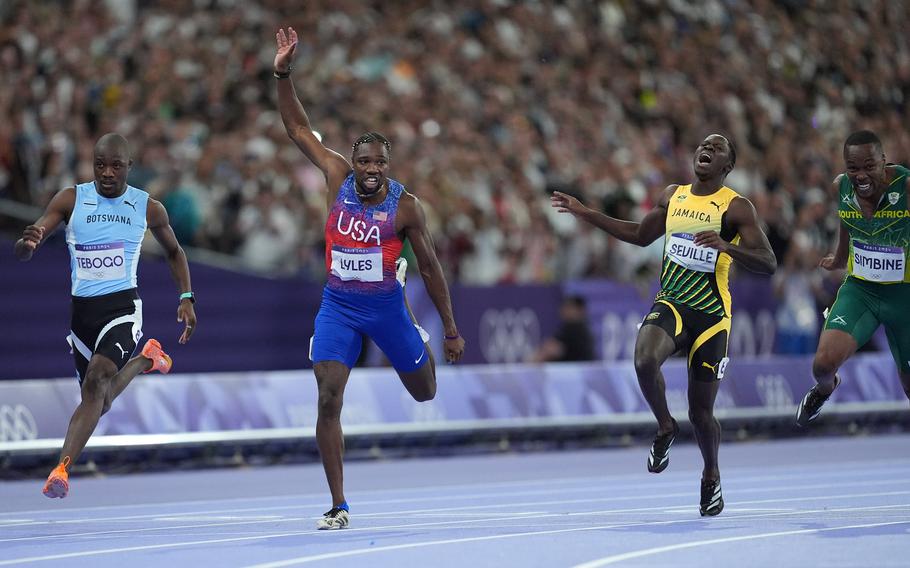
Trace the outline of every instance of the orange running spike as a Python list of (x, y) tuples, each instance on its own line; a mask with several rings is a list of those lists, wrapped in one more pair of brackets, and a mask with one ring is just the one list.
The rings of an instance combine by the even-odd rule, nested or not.
[(69, 487), (68, 482), (68, 473), (67, 469), (71, 462), (69, 456), (65, 456), (61, 462), (53, 469), (49, 476), (43, 489), (43, 494), (49, 498), (64, 498), (67, 496)]
[(146, 343), (142, 350), (141, 355), (152, 361), (152, 367), (146, 373), (157, 370), (163, 374), (167, 374), (170, 370), (172, 365), (172, 359), (163, 350), (160, 343), (154, 339), (149, 339)]

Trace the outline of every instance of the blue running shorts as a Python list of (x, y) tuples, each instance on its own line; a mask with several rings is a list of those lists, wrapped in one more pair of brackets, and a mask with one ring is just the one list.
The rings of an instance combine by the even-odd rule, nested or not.
[(429, 358), (423, 340), (409, 315), (404, 300), (404, 290), (400, 288), (388, 294), (370, 294), (350, 293), (324, 288), (322, 302), (315, 320), (315, 331), (311, 346), (310, 357), (314, 363), (325, 361), (338, 361), (353, 369), (362, 348), (362, 335), (369, 336), (383, 352), (398, 372), (412, 372), (423, 366)]

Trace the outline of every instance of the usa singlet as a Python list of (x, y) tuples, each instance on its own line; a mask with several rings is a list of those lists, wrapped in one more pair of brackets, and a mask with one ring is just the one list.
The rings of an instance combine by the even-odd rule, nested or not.
[(396, 280), (396, 263), (404, 243), (394, 228), (401, 196), (405, 190), (396, 180), (387, 180), (387, 194), (383, 202), (376, 205), (365, 205), (356, 194), (354, 177), (351, 173), (344, 181), (330, 210), (326, 225), (326, 264), (328, 277), (315, 323), (315, 333), (311, 344), (310, 357), (313, 362), (338, 361), (352, 368), (359, 357), (363, 335), (371, 338), (400, 373), (414, 371), (427, 363), (429, 356), (421, 337), (407, 310), (402, 285)]
[(395, 277), (395, 264), (400, 255), (403, 243), (395, 229), (395, 221), (399, 200), (404, 189), (398, 181), (388, 180), (387, 198), (376, 206), (365, 206), (357, 196), (353, 173), (345, 179), (329, 213), (325, 229), (326, 241), (326, 262), (328, 273), (327, 288), (356, 293), (390, 292), (399, 287)]
[(141, 244), (147, 228), (146, 210), (149, 196), (146, 192), (128, 185), (123, 195), (115, 198), (106, 198), (96, 191), (94, 181), (76, 185), (75, 204), (66, 228), (66, 237), (71, 259), (71, 295), (79, 297), (95, 297), (137, 287), (137, 273)]

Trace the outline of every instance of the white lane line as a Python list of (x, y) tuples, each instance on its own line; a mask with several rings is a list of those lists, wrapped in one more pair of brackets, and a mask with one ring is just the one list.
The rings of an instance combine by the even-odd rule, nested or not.
[[(690, 498), (694, 495), (693, 491), (674, 493), (655, 493), (645, 496), (637, 495), (601, 498), (572, 499), (466, 506), (446, 508), (436, 508), (428, 511), (459, 511), (501, 508), (534, 507), (553, 505), (559, 506), (590, 503), (618, 502), (627, 501), (639, 501), (651, 499)], [(910, 491), (889, 491), (885, 492), (827, 495), (785, 498), (777, 497), (768, 499), (736, 501), (741, 504), (779, 503), (822, 500), (832, 498), (848, 498), (881, 497), (903, 495), (909, 495)], [(382, 518), (388, 516), (393, 517), (402, 515), (419, 513), (428, 509), (356, 514), (356, 517)], [(826, 488), (840, 488), (844, 484), (831, 484), (827, 486), (815, 484), (792, 488), (799, 490)], [(639, 511), (650, 511), (671, 508), (665, 505), (661, 507), (622, 509), (615, 510), (621, 513)], [(753, 493), (763, 493), (766, 489), (745, 489), (736, 492), (736, 494)], [(893, 485), (893, 482), (863, 483), (868, 486), (875, 485)], [(566, 513), (570, 515), (587, 513), (583, 511)], [(679, 505), (680, 508), (687, 507), (691, 509), (693, 505)], [(735, 504), (731, 501), (728, 505)]]
[[(452, 499), (452, 491), (463, 489), (471, 491), (460, 498), (483, 497), (495, 497), (504, 493), (498, 492), (488, 495), (475, 493), (479, 489), (494, 489), (498, 487), (515, 487), (544, 485), (548, 489), (537, 491), (544, 493), (561, 491), (561, 484), (593, 484), (597, 486), (609, 486), (611, 491), (627, 488), (631, 489), (640, 488), (653, 489), (653, 483), (641, 483), (642, 476), (638, 473), (631, 474), (580, 477), (567, 479), (551, 478), (539, 480), (508, 481), (485, 483), (470, 483), (400, 489), (394, 488), (351, 492), (355, 497), (359, 494), (366, 496), (402, 493), (442, 493), (446, 496), (411, 497), (395, 499), (375, 499), (371, 501), (358, 501), (358, 505), (429, 500)], [(810, 465), (778, 466), (764, 466), (762, 475), (747, 475), (757, 469), (753, 467), (724, 467), (726, 477), (736, 483), (751, 483), (767, 481), (780, 481), (793, 478), (805, 480), (805, 472), (812, 472), (815, 479), (826, 477), (843, 477), (855, 472), (865, 478), (896, 473), (903, 478), (910, 464), (910, 460), (874, 460), (869, 462), (849, 461), (838, 464), (837, 468), (818, 471), (819, 467)], [(126, 509), (134, 510), (146, 507), (162, 508), (195, 505), (202, 505), (253, 501), (257, 502), (273, 500), (310, 499), (319, 500), (313, 504), (301, 503), (291, 506), (231, 509), (216, 512), (238, 512), (262, 510), (274, 510), (293, 507), (322, 506), (325, 500), (325, 493), (304, 493), (290, 498), (286, 495), (179, 501), (170, 501), (123, 505), (92, 506), (66, 509), (68, 515), (79, 512)], [(58, 514), (57, 510), (51, 512), (45, 509), (0, 512), (0, 519), (5, 515)], [(152, 517), (163, 513), (149, 513), (140, 515), (107, 517), (112, 520), (123, 520)], [(700, 469), (673, 470), (674, 475), (700, 474)], [(617, 486), (616, 482), (633, 482), (626, 485)], [(781, 469), (781, 473), (767, 473), (774, 469)], [(670, 482), (682, 486), (684, 482)], [(162, 514), (174, 515), (170, 510)], [(741, 471), (746, 475), (735, 475)]]
[[(188, 542), (138, 546), (84, 551), (70, 553), (20, 558), (0, 561), (0, 566), (110, 554), (185, 547), (189, 546), (206, 545), (307, 535), (312, 536), (319, 531), (312, 530), (203, 540)], [(700, 518), (692, 519), (635, 523), (624, 523), (566, 529), (537, 531), (461, 539), (454, 539), (385, 547), (362, 549), (312, 557), (302, 557), (303, 561), (296, 559), (291, 563), (302, 563), (329, 558), (405, 548), (409, 548), (459, 542), (468, 542), (549, 534), (641, 526), (648, 526), (700, 522), (704, 520)], [(357, 529), (345, 529), (342, 533), (358, 531), (374, 531), (378, 529), (408, 528), (418, 526), (436, 526), (450, 524), (460, 524), (507, 520), (509, 518), (493, 519), (409, 524), (396, 526), (372, 527)], [(811, 510), (797, 512), (804, 514), (910, 507), (909, 503), (905, 504), (873, 507), (857, 507)], [(721, 518), (720, 520), (727, 521), (775, 516), (771, 514), (749, 515)], [(321, 533), (322, 538), (330, 538), (331, 533)], [(540, 515), (551, 517), (564, 515)]]
[[(502, 507), (534, 507), (538, 506), (595, 502), (613, 502), (654, 498), (671, 498), (688, 496), (691, 492), (679, 493), (659, 493), (669, 488), (691, 486), (693, 482), (681, 480), (656, 484), (621, 486), (609, 485), (610, 493), (621, 492), (625, 493), (637, 489), (646, 494), (604, 497), (591, 496), (581, 499), (565, 499), (545, 501), (507, 502), (497, 504), (431, 509), (435, 511), (480, 509)], [(262, 513), (289, 510), (297, 510), (320, 506), (316, 504), (294, 504), (289, 505), (210, 510), (131, 515), (114, 517), (88, 517), (73, 519), (34, 520), (20, 523), (7, 523), (4, 527), (75, 524), (98, 522), (116, 522), (152, 519), (164, 515), (172, 517), (218, 515), (242, 513)], [(364, 506), (464, 500), (509, 498), (532, 495), (545, 495), (558, 492), (567, 493), (578, 491), (593, 492), (597, 489), (588, 488), (501, 492), (492, 495), (473, 493), (466, 495), (453, 495), (447, 492), (447, 487), (438, 488), (439, 495), (409, 498), (354, 501), (356, 507)], [(844, 487), (844, 481), (823, 484), (817, 483), (802, 485), (783, 484), (786, 491), (797, 491)], [(898, 479), (870, 480), (864, 476), (866, 486), (885, 485), (900, 485), (909, 481), (905, 478)], [(752, 487), (735, 491), (738, 493), (758, 493), (770, 491), (781, 492), (782, 487)], [(754, 483), (764, 477), (734, 479), (728, 487)], [(381, 516), (390, 514), (386, 512), (359, 513), (358, 516)], [(72, 515), (80, 509), (67, 509), (65, 514)], [(783, 477), (770, 477), (771, 480), (783, 480)], [(395, 514), (408, 513), (412, 511), (400, 511)], [(805, 476), (793, 476), (801, 479)], [(428, 509), (417, 509), (422, 512)]]
[(811, 534), (835, 531), (857, 529), (864, 529), (905, 524), (910, 524), (910, 520), (871, 523), (834, 527), (794, 530), (712, 539), (700, 541), (683, 543), (630, 552), (611, 556), (576, 565), (572, 568), (597, 568), (636, 558), (654, 555), (677, 550), (758, 539)]
[[(446, 528), (456, 525), (477, 525), (490, 522), (517, 521), (558, 517), (571, 517), (638, 512), (649, 512), (660, 511), (662, 507), (564, 513), (543, 513), (523, 512), (504, 516), (475, 519), (451, 520), (431, 522), (349, 528), (343, 532), (374, 532), (379, 531), (420, 528)], [(280, 521), (269, 520), (178, 526), (91, 532), (7, 539), (0, 542), (46, 539), (58, 539), (62, 537), (76, 537), (108, 535), (189, 528), (194, 529), (199, 528), (284, 522), (303, 522), (314, 518), (285, 518)], [(860, 510), (910, 508), (909, 504), (905, 504), (842, 508), (844, 509), (794, 510), (747, 515), (728, 515), (718, 520), (723, 521), (733, 521), (741, 519), (755, 519), (759, 518), (810, 514), (816, 512), (830, 512)], [(684, 519), (680, 520), (639, 522), (615, 525), (614, 527), (640, 526), (644, 525), (651, 526), (699, 521), (701, 519)], [(868, 496), (888, 496), (898, 494), (910, 494), (910, 492), (889, 492), (889, 493), (842, 495), (837, 496), (843, 499)], [(738, 503), (729, 503), (730, 508), (735, 508)], [(790, 500), (806, 500), (811, 498), (798, 498)], [(271, 538), (268, 534), (259, 538)], [(307, 531), (311, 534), (316, 531)]]
[[(659, 523), (647, 523), (612, 525), (604, 525), (600, 526), (525, 532), (441, 540), (356, 549), (352, 550), (299, 557), (280, 561), (263, 563), (252, 565), (245, 568), (277, 568), (352, 556), (363, 555), (387, 551), (453, 544), (535, 536), (608, 529), (657, 524), (677, 524), (683, 522), (701, 522), (700, 518), (684, 521), (670, 521)], [(798, 531), (789, 531), (795, 534), (802, 532), (819, 532), (823, 530), (840, 530), (852, 528), (861, 528), (902, 524), (910, 524), (910, 520), (903, 520), (825, 529), (805, 529)], [(753, 535), (749, 537), (728, 537), (733, 540), (745, 540), (749, 538), (761, 538)], [(686, 547), (698, 543), (686, 543), (677, 547)]]
[[(63, 538), (163, 531), (187, 528), (196, 528), (260, 524), (274, 522), (294, 522), (318, 519), (320, 517), (281, 517), (280, 519), (268, 518), (260, 521), (261, 516), (255, 519), (234, 522), (210, 523), (193, 525), (148, 527), (22, 537), (0, 539), (0, 543), (58, 539)], [(355, 518), (383, 518), (394, 519), (417, 514), (433, 514), (445, 512), (466, 511), (504, 507), (555, 505), (616, 501), (643, 500), (637, 496), (626, 496), (613, 498), (553, 501), (518, 504), (468, 506), (429, 510), (423, 509), (375, 513), (355, 514)], [(486, 514), (498, 517), (491, 519), (477, 519), (473, 522), (497, 521), (515, 519), (544, 518), (552, 516), (563, 516), (568, 517), (598, 515), (612, 515), (643, 512), (665, 511), (670, 508), (661, 506), (589, 511), (557, 512), (495, 512)], [(835, 497), (841, 500), (874, 497), (885, 497), (910, 495), (910, 491), (893, 491), (887, 492), (844, 494), (790, 498), (778, 498), (727, 502), (728, 513), (739, 505), (752, 505), (770, 503), (778, 504), (796, 502), (815, 501)], [(381, 530), (463, 523), (464, 521), (448, 521), (436, 523), (415, 523), (382, 527), (351, 528), (346, 531)], [(662, 494), (655, 496), (663, 499), (679, 497), (691, 497), (691, 492), (672, 494)], [(682, 511), (688, 512), (694, 509), (694, 505), (677, 507)], [(58, 524), (77, 521), (59, 521)], [(819, 488), (818, 484), (806, 487)], [(175, 521), (179, 521), (180, 517), (174, 517)]]

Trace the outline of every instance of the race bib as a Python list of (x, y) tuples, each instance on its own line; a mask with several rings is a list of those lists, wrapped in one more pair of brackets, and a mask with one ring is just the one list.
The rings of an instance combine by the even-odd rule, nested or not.
[(75, 260), (77, 272), (77, 278), (83, 280), (101, 281), (122, 279), (126, 277), (124, 243), (120, 242), (101, 244), (75, 245)]
[(356, 248), (333, 246), (332, 250), (331, 273), (344, 281), (355, 280), (365, 282), (381, 282), (383, 278), (382, 269), (382, 247)]
[(885, 283), (890, 282), (903, 282), (905, 273), (905, 253), (901, 247), (896, 247), (863, 243), (853, 240), (853, 258), (852, 269), (853, 275), (868, 281)]
[(719, 253), (716, 249), (694, 245), (694, 235), (687, 233), (672, 233), (668, 239), (666, 253), (671, 260), (685, 268), (700, 272), (714, 272)]

